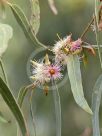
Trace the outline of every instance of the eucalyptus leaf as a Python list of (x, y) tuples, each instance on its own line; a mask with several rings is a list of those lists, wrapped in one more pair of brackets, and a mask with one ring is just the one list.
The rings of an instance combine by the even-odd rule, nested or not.
[(58, 13), (57, 9), (55, 5), (55, 1), (53, 0), (48, 0), (49, 5), (52, 11), (56, 16)]
[(77, 55), (69, 55), (68, 58), (67, 62), (67, 66), (68, 74), (71, 86), (71, 89), (75, 100), (78, 105), (87, 112), (91, 114), (92, 114), (92, 112), (84, 96), (82, 82), (80, 67), (80, 63), (79, 58)]
[[(22, 107), (24, 99), (28, 91), (32, 86), (33, 85), (29, 85), (29, 86), (22, 87), (19, 91), (18, 98), (17, 100), (20, 107)], [(30, 110), (31, 118), (33, 123), (34, 131), (34, 135), (36, 136), (36, 130), (34, 117), (33, 112), (32, 105), (32, 101), (30, 99)], [(19, 136), (19, 129), (17, 129), (17, 136)]]
[(18, 99), (17, 100), (20, 107), (22, 107), (23, 101), (25, 97), (27, 92), (28, 92), (28, 88), (27, 87), (23, 87), (19, 90)]
[(96, 42), (98, 50), (99, 60), (100, 58), (101, 69), (102, 67), (102, 61), (101, 52), (100, 41), (101, 39), (99, 38), (101, 38), (98, 30), (99, 16), (99, 7), (101, 2), (98, 1), (100, 0), (95, 0), (95, 25), (96, 29), (95, 30)]
[(23, 11), (18, 5), (9, 3), (8, 4), (12, 11), (18, 23), (21, 27), (24, 32), (25, 36), (31, 41), (33, 42), (31, 43), (35, 44), (33, 45), (38, 47), (42, 46), (44, 48), (48, 48), (46, 46), (39, 42), (35, 35), (31, 29), (30, 24), (26, 16)]
[(5, 19), (6, 18), (5, 9), (5, 3), (2, 1), (0, 1), (0, 19)]
[(31, 84), (27, 86), (25, 86), (20, 88), (18, 95), (17, 101), (20, 107), (22, 107), (23, 102), (26, 95), (28, 91), (34, 89), (36, 87), (32, 84)]
[(98, 27), (99, 17), (99, 6), (101, 2), (98, 0), (94, 0), (95, 2), (95, 13), (97, 24)]
[(5, 118), (1, 111), (0, 112), (0, 122), (3, 123), (8, 123), (7, 119)]
[(40, 10), (39, 1), (37, 0), (30, 0), (31, 10), (31, 17), (30, 21), (31, 29), (34, 33), (36, 35), (38, 33), (40, 25)]
[(53, 78), (52, 80), (52, 87), (53, 97), (55, 108), (56, 122), (56, 136), (61, 136), (61, 108), (60, 97), (58, 88)]
[(100, 136), (100, 132), (99, 121), (99, 110), (101, 101), (102, 89), (102, 75), (100, 75), (95, 84), (93, 89), (92, 100), (92, 105), (93, 115), (92, 119), (93, 123), (92, 121), (93, 127), (93, 136)]
[(0, 64), (3, 75), (4, 79), (8, 86), (8, 81), (7, 77), (4, 66), (2, 59), (0, 57)]
[(36, 125), (34, 116), (32, 103), (32, 99), (31, 97), (30, 104), (30, 112), (32, 123), (34, 132), (34, 136), (36, 136)]
[(6, 24), (1, 24), (0, 22), (0, 56), (2, 56), (2, 55), (6, 50), (7, 49), (9, 40), (11, 39), (13, 35), (13, 31), (12, 27)]
[[(22, 108), (23, 102), (27, 92), (28, 92), (28, 91), (27, 87), (23, 86), (25, 87), (20, 88), (18, 95), (17, 101), (20, 107), (21, 108)], [(20, 134), (19, 128), (17, 124), (17, 136), (21, 135)]]
[(14, 97), (10, 90), (0, 76), (0, 93), (2, 96), (4, 100), (12, 112), (16, 119), (21, 130), (22, 134), (22, 136), (29, 136), (26, 126), (26, 123), (23, 115)]

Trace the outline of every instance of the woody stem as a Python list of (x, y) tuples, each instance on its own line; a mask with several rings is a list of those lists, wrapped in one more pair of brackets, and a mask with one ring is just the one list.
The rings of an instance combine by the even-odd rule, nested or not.
[(82, 39), (83, 39), (86, 33), (87, 33), (95, 19), (95, 16), (93, 16), (90, 22), (89, 22), (87, 26), (80, 37)]

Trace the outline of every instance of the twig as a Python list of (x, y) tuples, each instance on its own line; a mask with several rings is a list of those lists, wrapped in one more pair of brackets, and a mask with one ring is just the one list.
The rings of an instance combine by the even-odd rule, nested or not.
[(88, 24), (84, 31), (80, 37), (82, 39), (83, 39), (85, 35), (88, 31), (94, 21), (95, 17), (94, 15), (91, 20)]

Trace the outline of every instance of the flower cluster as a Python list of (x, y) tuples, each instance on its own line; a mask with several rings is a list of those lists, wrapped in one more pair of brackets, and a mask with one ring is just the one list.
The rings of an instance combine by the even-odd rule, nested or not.
[[(77, 55), (82, 54), (84, 48), (85, 49), (91, 50), (92, 53), (95, 54), (94, 49), (87, 43), (86, 42), (87, 46), (82, 46), (83, 41), (79, 38), (78, 40), (74, 41), (72, 39), (72, 35), (68, 35), (70, 36), (65, 37), (67, 38), (61, 39), (57, 42), (56, 43), (54, 47), (53, 48), (53, 52), (55, 55), (55, 63), (51, 63), (49, 60), (49, 59), (48, 55), (45, 56), (43, 61), (39, 62), (39, 63), (35, 61), (32, 61), (31, 59), (32, 69), (33, 67), (32, 71), (32, 75), (31, 78), (33, 81), (35, 85), (40, 86), (44, 86), (45, 88), (43, 89), (48, 90), (48, 83), (49, 83), (53, 80), (58, 80), (62, 78), (63, 76), (62, 72), (61, 74), (62, 66), (63, 64), (67, 64), (68, 58), (67, 60), (69, 54), (70, 55)], [(46, 90), (45, 92), (47, 92)]]
[(56, 43), (53, 49), (54, 55), (55, 53), (55, 58), (56, 62), (64, 62), (66, 65), (68, 55), (70, 54), (74, 55), (78, 55), (82, 53), (83, 49), (85, 48), (89, 50), (91, 50), (92, 53), (95, 54), (94, 49), (87, 43), (88, 46), (82, 46), (83, 41), (79, 38), (78, 40), (74, 41), (72, 39), (72, 35), (68, 35), (70, 36), (65, 37), (67, 38), (61, 39), (57, 42)]
[(39, 63), (35, 61), (32, 61), (31, 59), (32, 67), (33, 67), (32, 72), (32, 76), (30, 78), (33, 80), (35, 85), (39, 86), (42, 85), (46, 87), (44, 88), (46, 91), (47, 85), (48, 83), (52, 81), (50, 80), (57, 80), (61, 79), (63, 75), (62, 76), (61, 70), (61, 66), (56, 63), (52, 64), (51, 63), (49, 60), (48, 55), (46, 55), (45, 58), (45, 62), (41, 61), (43, 62)]

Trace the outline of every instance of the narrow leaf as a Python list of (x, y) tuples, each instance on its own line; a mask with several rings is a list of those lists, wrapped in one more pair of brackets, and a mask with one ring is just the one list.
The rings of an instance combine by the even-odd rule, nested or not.
[(3, 123), (8, 123), (8, 122), (2, 113), (1, 111), (0, 114), (0, 122)]
[(17, 100), (20, 107), (22, 107), (23, 102), (26, 94), (28, 91), (29, 90), (31, 90), (35, 88), (34, 84), (30, 84), (30, 85), (22, 87), (19, 91), (18, 97)]
[(100, 61), (101, 67), (102, 69), (102, 61), (101, 52), (100, 41), (100, 37), (98, 29), (99, 17), (99, 7), (100, 3), (99, 0), (95, 0), (95, 15), (96, 19), (95, 17), (95, 23), (96, 29), (95, 30), (96, 42), (98, 49), (98, 53)]
[[(32, 89), (33, 85), (31, 83), (31, 85), (24, 87), (23, 87), (19, 90), (18, 99), (17, 100), (20, 107), (22, 107), (23, 102), (26, 95), (29, 89)], [(30, 102), (30, 112), (33, 124), (34, 130), (34, 135), (36, 136), (36, 130), (34, 117), (33, 113), (32, 104), (31, 98), (32, 99), (31, 97)], [(17, 129), (17, 136), (19, 136), (19, 129)], [(31, 96), (32, 98), (32, 94), (31, 92)]]
[[(24, 99), (26, 95), (26, 94), (28, 91), (27, 87), (23, 86), (25, 87), (22, 87), (19, 91), (17, 101), (20, 107), (21, 108), (23, 104)], [(20, 136), (20, 131), (18, 125), (17, 126), (17, 136)]]
[(28, 91), (27, 87), (22, 87), (19, 92), (17, 101), (18, 101), (19, 106), (22, 107), (23, 101), (25, 97), (25, 96)]
[(32, 102), (31, 100), (30, 103), (30, 113), (33, 126), (34, 132), (34, 136), (36, 136), (36, 127), (34, 115), (33, 111)]
[(4, 100), (12, 112), (16, 119), (21, 130), (22, 134), (22, 136), (29, 136), (29, 135), (27, 131), (26, 124), (22, 113), (13, 95), (10, 90), (6, 85), (4, 81), (0, 78), (0, 93), (2, 96)]
[(56, 8), (54, 0), (48, 0), (49, 5), (53, 13), (56, 15), (58, 14), (57, 8)]
[(4, 64), (2, 58), (0, 56), (0, 64), (3, 76), (4, 80), (6, 83), (9, 88), (9, 85), (7, 75), (6, 73)]
[(32, 31), (31, 32), (30, 24), (27, 18), (22, 10), (18, 5), (9, 3), (8, 4), (12, 11), (18, 23), (21, 27), (24, 32), (25, 36), (29, 39), (31, 40), (35, 47), (36, 46), (39, 47), (37, 46), (42, 46), (43, 48), (47, 48), (47, 47), (38, 41), (38, 40)]
[(13, 35), (13, 31), (12, 27), (6, 24), (1, 24), (0, 22), (0, 56), (2, 56), (2, 55), (6, 50), (7, 49), (9, 40), (11, 39)]
[(101, 99), (102, 91), (102, 75), (100, 75), (96, 82), (93, 90), (92, 101), (92, 105), (93, 115), (92, 119), (93, 129), (93, 136), (100, 136), (100, 132), (99, 121), (99, 111)]
[(82, 81), (80, 67), (80, 63), (79, 59), (77, 55), (70, 55), (69, 57), (68, 55), (67, 66), (68, 74), (71, 86), (71, 89), (75, 100), (78, 105), (87, 112), (91, 114), (92, 114), (92, 112), (89, 106), (88, 105), (87, 101), (85, 99), (83, 91)]
[(56, 120), (56, 136), (61, 136), (61, 108), (60, 97), (59, 93), (58, 88), (54, 80), (52, 78), (52, 86), (53, 96), (55, 108)]
[(4, 79), (8, 86), (8, 81), (7, 77), (4, 66), (2, 59), (0, 57), (0, 64), (3, 75)]
[(5, 3), (2, 1), (0, 1), (0, 19), (5, 19), (6, 18), (5, 9)]
[(32, 32), (33, 31), (35, 35), (38, 33), (40, 25), (40, 12), (39, 1), (37, 0), (30, 0), (31, 8), (31, 16), (30, 23)]

